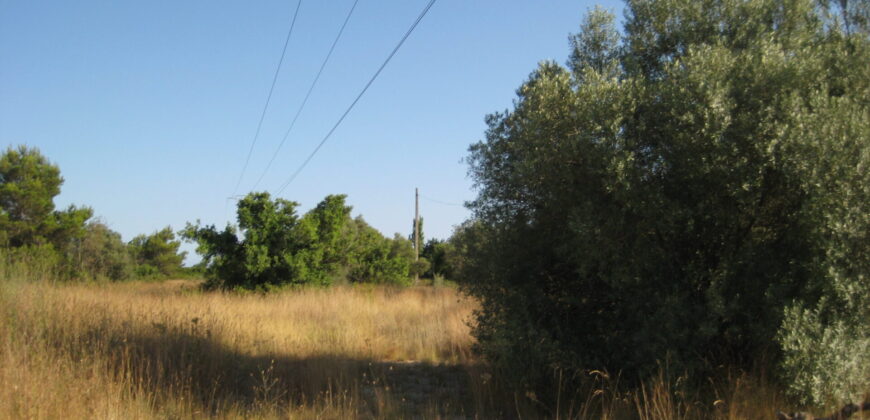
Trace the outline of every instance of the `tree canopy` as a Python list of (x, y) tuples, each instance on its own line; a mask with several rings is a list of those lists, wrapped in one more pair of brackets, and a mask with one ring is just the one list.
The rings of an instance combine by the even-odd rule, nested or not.
[(677, 369), (695, 370), (724, 361), (750, 366), (762, 353), (772, 360), (794, 396), (807, 401), (854, 397), (870, 379), (870, 246), (870, 177), (867, 170), (870, 157), (870, 65), (870, 43), (865, 32), (844, 30), (841, 20), (807, 0), (696, 1), (692, 0), (628, 0), (623, 34), (613, 27), (614, 17), (599, 9), (592, 10), (570, 40), (572, 51), (567, 67), (543, 61), (518, 90), (513, 109), (487, 116), (486, 139), (470, 147), (470, 173), (478, 190), (472, 235), (482, 240), (469, 244), (464, 274), (468, 291), (481, 298), (483, 306), (475, 330), (483, 352), (497, 365), (509, 367), (521, 384), (541, 384), (553, 367), (570, 370), (607, 369), (642, 378), (666, 358)]
[(188, 225), (182, 232), (183, 237), (198, 244), (197, 252), (203, 256), (210, 282), (214, 287), (255, 289), (292, 284), (328, 285), (340, 281), (407, 284), (412, 252), (408, 241), (400, 237), (392, 241), (385, 238), (361, 218), (351, 219), (351, 207), (346, 205), (344, 195), (330, 195), (302, 217), (297, 214), (298, 203), (278, 198), (273, 200), (267, 192), (249, 194), (238, 202), (238, 230), (230, 225), (220, 232), (213, 226)]
[(166, 277), (180, 273), (184, 254), (178, 252), (180, 242), (176, 241), (171, 228), (166, 228), (151, 235), (139, 235), (128, 244), (123, 243), (120, 234), (111, 230), (104, 222), (92, 219), (93, 212), (90, 208), (71, 206), (63, 210), (55, 210), (54, 198), (59, 194), (63, 181), (58, 166), (52, 163), (35, 148), (20, 146), (16, 148), (9, 147), (0, 157), (0, 249), (6, 259), (27, 261), (31, 264), (43, 262), (64, 279), (95, 279), (116, 281), (139, 277)]
[(85, 234), (79, 239), (71, 242), (68, 247), (64, 250), (71, 262), (76, 277), (82, 277), (115, 281), (127, 280), (134, 276), (134, 263), (127, 246), (122, 240), (120, 234), (111, 230), (105, 223), (98, 221), (91, 221), (85, 225)]
[(167, 226), (163, 229), (155, 232), (150, 235), (138, 235), (129, 242), (129, 251), (137, 266), (136, 270), (138, 275), (142, 277), (170, 277), (180, 273), (186, 252), (179, 252), (181, 241), (176, 240), (175, 235), (171, 227)]
[(9, 147), (0, 157), (0, 246), (14, 247), (48, 245), (59, 248), (65, 245), (70, 239), (84, 235), (84, 224), (93, 214), (92, 209), (71, 207), (61, 211), (55, 210), (54, 199), (59, 193), (63, 180), (58, 167), (50, 162), (36, 149), (21, 145), (16, 148)]

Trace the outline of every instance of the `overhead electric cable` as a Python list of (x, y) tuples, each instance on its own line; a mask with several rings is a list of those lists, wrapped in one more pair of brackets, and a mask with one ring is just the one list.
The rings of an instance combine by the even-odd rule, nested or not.
[(291, 22), (282, 51), (280, 59), (273, 78), (269, 92), (258, 123), (256, 131), (254, 136), (241, 173), (231, 196), (234, 196), (238, 190), (249, 163), (256, 143), (260, 133), (263, 121), (270, 103), (270, 102), (286, 52), (297, 18), (299, 10), (301, 6), (302, 0), (299, 0), (291, 21)]
[(368, 89), (386, 66), (413, 31), (425, 16), (436, 0), (430, 0), (429, 2), (386, 59), (357, 96), (326, 135), (312, 152), (300, 166), (281, 186), (274, 195), (279, 195), (292, 182), (311, 160), (330, 137)]
[(330, 58), (359, 0), (355, 0), (346, 17), (337, 35), (320, 67), (319, 71), (310, 86), (304, 98), (296, 112), (290, 124), (281, 141), (272, 156), (266, 167), (252, 188), (252, 190), (256, 188), (268, 172), (295, 125), (311, 94)]
[(448, 206), (452, 206), (463, 207), (464, 205), (462, 204), (450, 202), (443, 201), (435, 199), (425, 196), (421, 194), (420, 197), (426, 200), (434, 203)]

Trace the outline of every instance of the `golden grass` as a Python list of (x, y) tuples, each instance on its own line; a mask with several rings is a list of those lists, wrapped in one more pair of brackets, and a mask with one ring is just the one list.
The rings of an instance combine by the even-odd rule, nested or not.
[(97, 285), (67, 285), (0, 281), (0, 419), (64, 419), (327, 418), (507, 418), (694, 419), (741, 419), (772, 418), (775, 409), (786, 407), (779, 393), (761, 377), (726, 371), (703, 393), (691, 394), (661, 378), (633, 391), (621, 390), (617, 380), (595, 371), (579, 394), (559, 396), (559, 407), (542, 407), (533, 394), (519, 395), (502, 392), (493, 384), (498, 382), (472, 354), (469, 321), (477, 304), (451, 288), (416, 288), (346, 287), (294, 290), (267, 295), (251, 294), (201, 293), (191, 281)]
[(264, 296), (197, 292), (194, 286), (176, 282), (164, 284), (142, 283), (96, 286), (4, 285), (0, 298), (0, 418), (66, 418), (120, 417), (198, 417), (207, 413), (222, 417), (247, 416), (278, 417), (317, 409), (317, 417), (382, 416), (390, 412), (387, 380), (394, 370), (423, 371), (428, 367), (454, 366), (469, 362), (471, 341), (468, 322), (474, 303), (448, 288), (416, 288), (409, 289), (361, 288), (307, 289)]

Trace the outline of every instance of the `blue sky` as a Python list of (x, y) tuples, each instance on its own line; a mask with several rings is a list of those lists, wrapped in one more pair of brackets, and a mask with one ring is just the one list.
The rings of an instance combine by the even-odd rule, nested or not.
[[(228, 201), (240, 175), (278, 63), (296, 1), (20, 1), (0, 0), (0, 147), (23, 144), (38, 148), (59, 167), (65, 180), (57, 206), (86, 205), (127, 241), (139, 233), (150, 233), (168, 225), (177, 230), (195, 219), (221, 227), (234, 218), (234, 203)], [(567, 35), (576, 31), (585, 12), (597, 3), (619, 15), (624, 7), (620, 1), (438, 0), (420, 25), (317, 155), (280, 196), (300, 203), (302, 213), (330, 194), (346, 194), (355, 212), (386, 235), (410, 233), (414, 209), (414, 187), (419, 187), (427, 237), (445, 237), (470, 214), (464, 207), (435, 202), (460, 203), (476, 196), (463, 159), (470, 144), (483, 139), (485, 114), (510, 108), (516, 89), (541, 60), (550, 59), (563, 63), (569, 54)], [(302, 163), (354, 99), (428, 1), (424, 0), (360, 0), (343, 36), (291, 134), (257, 189), (274, 193)], [(250, 191), (275, 151), (354, 0), (303, 1), (266, 117), (237, 195)]]

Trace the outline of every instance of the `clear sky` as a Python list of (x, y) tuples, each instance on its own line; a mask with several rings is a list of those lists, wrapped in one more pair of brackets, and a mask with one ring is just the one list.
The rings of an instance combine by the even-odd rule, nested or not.
[[(57, 205), (87, 205), (125, 240), (169, 225), (176, 230), (195, 220), (221, 227), (234, 220), (234, 202), (228, 201), (241, 174), (275, 71), (297, 1), (28, 1), (0, 0), (0, 147), (22, 144), (36, 147), (60, 168), (65, 181)], [(484, 115), (511, 107), (516, 89), (541, 60), (550, 59), (564, 63), (569, 53), (568, 34), (576, 31), (585, 12), (597, 3), (621, 16), (623, 3), (610, 1), (522, 0), (439, 0), (320, 152), (280, 196), (300, 203), (300, 213), (312, 207), (328, 194), (347, 194), (354, 211), (386, 235), (410, 233), (414, 210), (414, 187), (420, 188), (426, 238), (448, 236), (470, 213), (459, 204), (476, 196), (463, 159), (470, 144), (484, 138)], [(427, 3), (423, 0), (360, 0), (342, 37), (290, 136), (256, 190), (274, 193), (303, 162), (347, 108)], [(280, 142), (354, 0), (303, 0), (272, 99), (238, 194), (251, 191)]]

